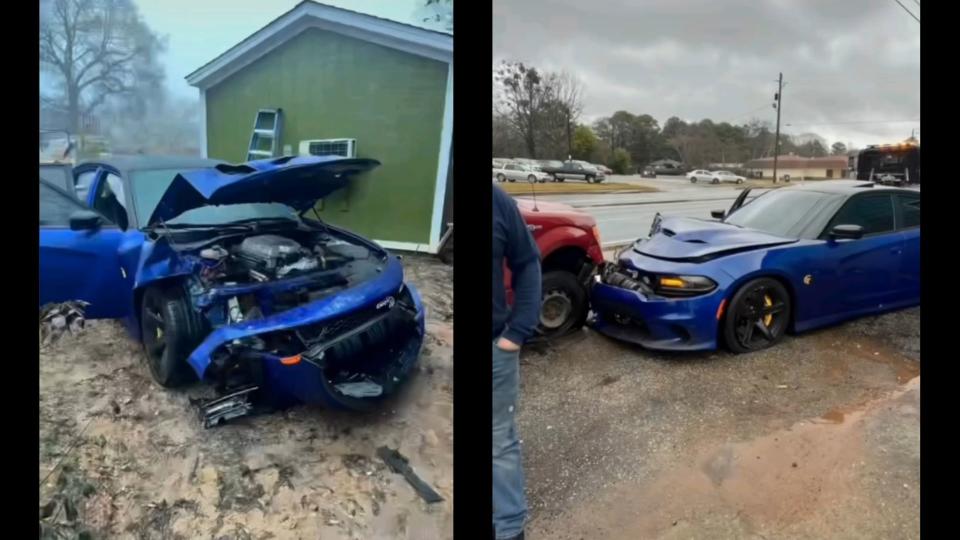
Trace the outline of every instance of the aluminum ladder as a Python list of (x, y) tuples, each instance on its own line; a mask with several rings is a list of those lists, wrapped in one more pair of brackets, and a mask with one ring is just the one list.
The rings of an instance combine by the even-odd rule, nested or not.
[(247, 155), (247, 161), (269, 158), (277, 156), (282, 125), (282, 109), (260, 109), (256, 115)]

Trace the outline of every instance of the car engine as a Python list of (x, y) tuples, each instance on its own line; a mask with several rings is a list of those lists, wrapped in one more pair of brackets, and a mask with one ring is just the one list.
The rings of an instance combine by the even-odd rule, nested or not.
[(236, 247), (233, 254), (236, 261), (248, 271), (251, 278), (257, 281), (265, 281), (315, 269), (322, 266), (323, 254), (320, 247), (316, 248), (318, 253), (313, 252), (294, 240), (283, 236), (275, 235), (259, 235), (246, 238)]

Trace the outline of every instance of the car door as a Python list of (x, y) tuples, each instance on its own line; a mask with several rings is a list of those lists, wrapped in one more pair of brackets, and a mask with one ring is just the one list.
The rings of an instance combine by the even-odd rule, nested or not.
[(897, 301), (906, 303), (920, 300), (920, 193), (902, 193), (895, 195), (897, 226), (900, 233), (903, 246), (899, 269), (896, 279), (897, 287)]
[(41, 181), (40, 186), (39, 268), (39, 304), (77, 300), (89, 302), (86, 312), (87, 318), (112, 318), (125, 316), (128, 310), (123, 292), (126, 275), (120, 269), (119, 250), (125, 234), (118, 227), (106, 222), (96, 230), (71, 230), (69, 219), (79, 211), (90, 211), (70, 194)]
[[(828, 281), (821, 290), (822, 296), (828, 304), (825, 310), (843, 314), (865, 313), (884, 309), (896, 300), (896, 279), (903, 249), (902, 235), (895, 227), (894, 199), (892, 193), (861, 193), (850, 198), (837, 212), (828, 224), (821, 237), (825, 241), (820, 259), (821, 268), (816, 279)], [(829, 231), (836, 225), (860, 225), (864, 231), (863, 237), (858, 239), (830, 239)]]

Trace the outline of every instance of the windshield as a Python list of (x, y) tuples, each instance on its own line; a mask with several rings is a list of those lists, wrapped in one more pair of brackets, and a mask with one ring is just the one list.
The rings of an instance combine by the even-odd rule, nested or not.
[[(281, 218), (298, 219), (294, 209), (280, 203), (246, 203), (233, 205), (201, 207), (189, 210), (166, 223), (171, 224), (181, 224), (202, 225), (231, 223), (236, 221), (263, 218)], [(176, 169), (134, 170), (130, 177), (137, 214), (143, 224), (151, 216), (160, 199), (180, 170)]]
[(777, 189), (764, 194), (738, 209), (723, 221), (726, 223), (787, 238), (814, 237), (818, 234), (817, 224), (833, 214), (842, 201), (844, 196), (838, 194), (799, 190)]

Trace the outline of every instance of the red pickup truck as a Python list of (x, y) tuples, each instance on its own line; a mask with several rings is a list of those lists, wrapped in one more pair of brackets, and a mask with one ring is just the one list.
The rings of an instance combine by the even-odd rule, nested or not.
[[(599, 234), (594, 217), (563, 204), (517, 199), (519, 209), (538, 246), (541, 256), (543, 297), (538, 332), (542, 338), (553, 338), (581, 327), (584, 323), (589, 312), (588, 284), (598, 265), (604, 261)], [(508, 302), (512, 304), (513, 296), (510, 290), (510, 273), (507, 269), (506, 278), (508, 293)]]

